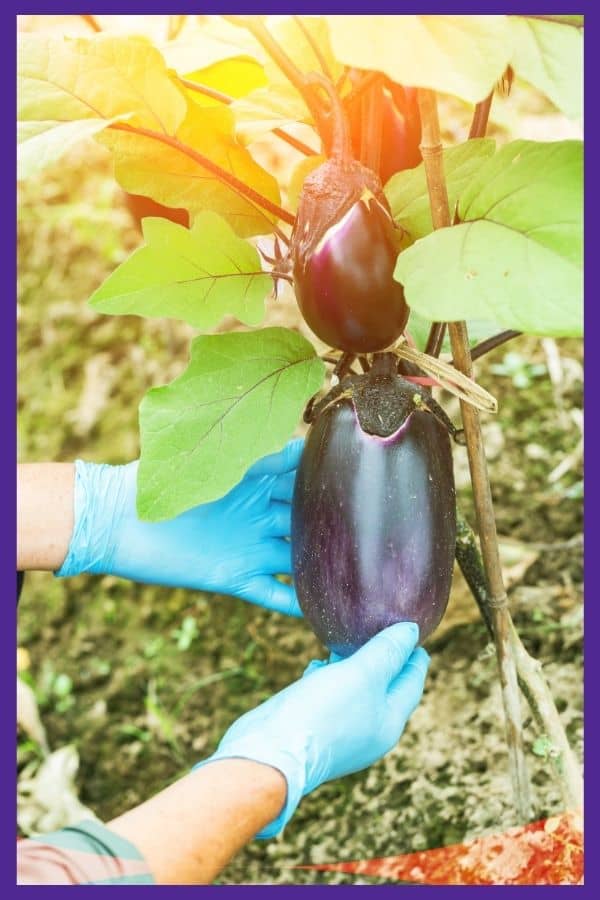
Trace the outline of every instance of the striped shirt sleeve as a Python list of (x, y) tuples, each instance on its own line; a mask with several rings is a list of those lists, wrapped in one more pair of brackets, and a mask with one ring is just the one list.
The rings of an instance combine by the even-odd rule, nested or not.
[(59, 884), (98, 885), (154, 884), (154, 880), (143, 857), (133, 845), (95, 820), (85, 820), (75, 825), (58, 831), (17, 841), (17, 885)]

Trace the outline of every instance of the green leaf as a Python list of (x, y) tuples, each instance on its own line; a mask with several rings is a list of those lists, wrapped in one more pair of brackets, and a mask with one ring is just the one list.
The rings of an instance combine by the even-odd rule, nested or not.
[(151, 389), (140, 405), (141, 455), (138, 477), (137, 509), (141, 518), (154, 521), (172, 517), (195, 505), (215, 500), (227, 493), (258, 458), (281, 449), (293, 432), (305, 403), (322, 385), (325, 367), (310, 343), (299, 334), (278, 327), (247, 333), (233, 333), (198, 337), (193, 343), (190, 363), (186, 371), (169, 385)]
[(460, 16), (420, 15), (328, 15), (332, 46), (338, 59), (350, 66), (381, 71), (397, 82), (453, 94), (469, 102), (479, 102), (487, 96), (504, 72), (510, 60), (511, 49), (507, 17), (500, 15), (466, 15)]
[(580, 119), (583, 113), (583, 32), (579, 28), (537, 17), (521, 16), (510, 16), (509, 20), (512, 48), (511, 64), (518, 76), (529, 82), (540, 90), (563, 112), (571, 118)]
[(55, 162), (72, 146), (84, 138), (93, 136), (117, 119), (83, 119), (66, 122), (46, 121), (33, 121), (19, 122), (17, 126), (18, 151), (17, 156), (17, 179), (22, 180), (36, 175), (47, 166)]
[(146, 246), (139, 248), (107, 278), (90, 299), (90, 305), (101, 312), (112, 314), (133, 314), (152, 317), (168, 316), (183, 320), (201, 330), (211, 329), (228, 313), (249, 325), (257, 325), (264, 315), (264, 299), (272, 288), (271, 276), (262, 271), (258, 251), (244, 240), (237, 237), (229, 225), (215, 213), (204, 211), (197, 215), (191, 230), (161, 218), (147, 218), (143, 220), (143, 230)]
[(260, 208), (203, 168), (201, 164), (186, 154), (186, 148), (191, 148), (211, 160), (268, 199), (278, 204), (280, 200), (279, 189), (275, 178), (260, 166), (233, 135), (234, 117), (228, 107), (201, 107), (189, 101), (187, 115), (175, 137), (181, 146), (170, 146), (160, 142), (157, 138), (125, 131), (107, 130), (98, 137), (99, 141), (110, 148), (115, 158), (115, 174), (122, 187), (129, 192), (147, 196), (167, 206), (185, 208), (193, 215), (204, 209), (210, 209), (225, 218), (237, 233), (244, 237), (272, 232), (274, 216), (264, 212)]
[(504, 328), (545, 336), (580, 336), (582, 332), (582, 273), (579, 267), (521, 233), (489, 221), (477, 221), (434, 232), (400, 254), (394, 276), (403, 284), (408, 304), (419, 313), (432, 320), (449, 321), (477, 318), (495, 321)]
[[(403, 243), (407, 245), (424, 236), (433, 230), (424, 165), (421, 163), (417, 168), (400, 172), (392, 176), (385, 186), (385, 192), (390, 204), (392, 214), (397, 224), (407, 232)], [(495, 153), (495, 142), (491, 139), (473, 139), (462, 144), (444, 149), (443, 154), (445, 176), (447, 185), (449, 205), (452, 215), (460, 196), (483, 163)]]
[(480, 168), (459, 199), (458, 214), (464, 224), (434, 232), (400, 254), (394, 275), (404, 286), (408, 304), (418, 313), (432, 320), (449, 321), (474, 318), (496, 322), (503, 327), (546, 336), (581, 336), (583, 309), (582, 300), (582, 144), (576, 140), (544, 144), (526, 141), (517, 141), (505, 146)]
[(172, 81), (160, 53), (144, 38), (114, 36), (100, 34), (92, 38), (63, 39), (41, 34), (25, 34), (20, 36), (18, 56), (18, 118), (22, 121), (64, 122), (85, 119), (112, 119), (118, 116), (131, 116), (131, 123), (173, 134), (186, 114), (186, 99)]
[(459, 218), (464, 221), (484, 218), (519, 232), (529, 240), (539, 243), (581, 267), (583, 256), (583, 145), (581, 141), (570, 140), (547, 143), (532, 141), (514, 141), (500, 149), (473, 177), (459, 200)]

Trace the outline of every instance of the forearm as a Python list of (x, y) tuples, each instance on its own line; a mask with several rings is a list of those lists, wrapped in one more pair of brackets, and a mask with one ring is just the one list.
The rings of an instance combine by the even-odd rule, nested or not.
[(229, 759), (214, 762), (191, 773), (143, 804), (107, 824), (110, 829), (130, 841), (144, 857), (158, 884), (187, 884), (210, 883), (236, 853), (266, 825), (277, 817), (285, 802), (287, 785), (284, 776), (273, 767), (242, 759)]
[(19, 464), (17, 474), (17, 570), (37, 569), (53, 571), (59, 569), (66, 556), (73, 529), (74, 464), (68, 463)]

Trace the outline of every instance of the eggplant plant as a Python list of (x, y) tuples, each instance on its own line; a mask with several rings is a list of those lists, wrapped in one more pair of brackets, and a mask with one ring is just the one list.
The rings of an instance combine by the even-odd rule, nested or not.
[[(294, 506), (293, 550), (297, 591), (307, 619), (327, 646), (345, 654), (390, 622), (414, 617), (424, 640), (438, 624), (448, 600), (457, 532), (450, 434), (467, 442), (487, 585), (483, 595), (497, 648), (517, 802), (522, 818), (528, 815), (516, 675), (533, 684), (514, 645), (499, 561), (478, 411), (494, 412), (496, 402), (475, 380), (471, 361), (518, 333), (554, 337), (582, 335), (582, 144), (580, 140), (496, 142), (485, 135), (493, 99), (501, 84), (529, 82), (572, 120), (580, 118), (583, 16), (323, 16), (187, 16), (160, 46), (142, 36), (103, 34), (100, 18), (87, 38), (23, 34), (19, 50), (19, 178), (32, 177), (78, 140), (95, 138), (111, 153), (118, 183), (126, 193), (152, 201), (157, 214), (142, 219), (143, 243), (94, 291), (89, 304), (103, 314), (179, 318), (197, 329), (188, 366), (172, 383), (150, 389), (140, 404), (140, 457), (137, 504), (139, 517), (155, 522), (225, 495), (260, 456), (279, 450), (296, 429), (304, 409), (314, 419), (298, 475)], [(294, 329), (261, 325), (273, 283), (289, 282), (313, 341)], [(441, 145), (436, 91), (474, 107), (471, 129), (454, 145)], [(432, 395), (440, 384), (460, 397), (463, 428), (456, 430)], [(292, 163), (275, 173), (264, 166), (264, 147), (283, 148)], [(241, 323), (235, 332), (213, 333), (227, 314)], [(334, 391), (317, 401), (329, 373)], [(296, 210), (293, 184), (301, 186)]]

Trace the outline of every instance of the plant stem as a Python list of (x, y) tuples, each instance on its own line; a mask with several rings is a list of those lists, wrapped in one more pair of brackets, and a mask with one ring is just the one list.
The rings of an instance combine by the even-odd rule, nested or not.
[(292, 17), (299, 30), (301, 30), (314, 55), (318, 62), (324, 75), (332, 82), (333, 78), (327, 62), (318, 44), (300, 16), (294, 15)]
[[(541, 733), (549, 739), (554, 751), (551, 769), (561, 791), (565, 809), (581, 809), (583, 799), (583, 785), (580, 767), (568, 739), (549, 688), (543, 674), (541, 663), (528, 654), (509, 616), (509, 636), (515, 658), (519, 686), (530, 707), (534, 719)], [(493, 638), (493, 606), (481, 556), (474, 533), (462, 515), (457, 510), (457, 533), (456, 556), (457, 562), (474, 597), (490, 634)]]
[[(226, 105), (230, 105), (234, 102), (234, 98), (218, 90), (178, 76), (179, 82), (186, 88), (216, 100)], [(279, 128), (272, 129), (273, 134), (290, 145), (295, 149), (307, 156), (311, 156), (318, 155), (316, 151), (303, 142)]]
[(473, 361), (481, 357), (499, 346), (516, 337), (520, 336), (523, 332), (511, 330), (507, 330), (492, 336), (476, 345), (471, 351), (471, 360)]
[(270, 33), (259, 16), (236, 15), (223, 17), (233, 24), (246, 28), (269, 55), (304, 99), (322, 139), (326, 132), (323, 108), (309, 81)]
[(483, 101), (476, 104), (468, 138), (469, 140), (484, 137), (486, 132), (493, 95), (493, 90)]
[(101, 27), (93, 15), (87, 15), (81, 14), (80, 18), (81, 17), (86, 23), (94, 32), (98, 33), (102, 31)]
[[(514, 651), (510, 636), (510, 618), (508, 613), (506, 592), (503, 583), (487, 465), (478, 412), (471, 404), (461, 401), (461, 411), (466, 441), (482, 553), (491, 594), (490, 605), (506, 722), (506, 733), (515, 803), (522, 823), (528, 821), (531, 813), (529, 784), (523, 747), (522, 726)], [(422, 126), (421, 152), (424, 162), (434, 229), (450, 226), (451, 220), (443, 164), (436, 96), (432, 90), (419, 89), (418, 97)], [(456, 368), (468, 377), (473, 377), (466, 324), (462, 322), (451, 322), (448, 329)]]
[(361, 137), (360, 160), (364, 165), (376, 172), (379, 171), (381, 157), (383, 130), (383, 80), (381, 76), (374, 80), (369, 89), (361, 96)]
[[(119, 130), (147, 137), (165, 144), (177, 150), (192, 159), (237, 193), (260, 208), (281, 219), (288, 224), (293, 226), (295, 218), (292, 214), (259, 193), (232, 174), (228, 172), (208, 158), (177, 139), (163, 133), (140, 127), (131, 126), (124, 123), (115, 123), (109, 126), (112, 130)], [(287, 241), (287, 237), (276, 230), (277, 235)]]

